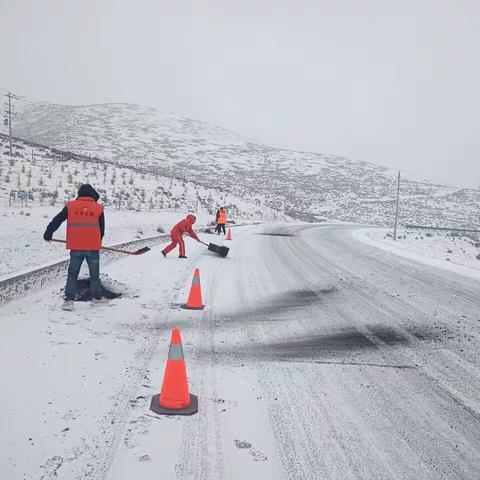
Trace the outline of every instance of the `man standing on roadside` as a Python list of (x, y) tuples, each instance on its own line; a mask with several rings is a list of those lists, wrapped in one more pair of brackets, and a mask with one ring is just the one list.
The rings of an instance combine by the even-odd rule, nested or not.
[(65, 300), (62, 308), (69, 311), (73, 310), (76, 291), (76, 285), (81, 266), (85, 258), (87, 262), (90, 276), (90, 283), (92, 294), (92, 304), (108, 303), (107, 299), (102, 298), (102, 288), (99, 273), (99, 252), (104, 234), (105, 224), (103, 206), (97, 203), (99, 195), (90, 184), (84, 184), (79, 189), (77, 199), (67, 203), (63, 210), (49, 223), (44, 234), (44, 240), (50, 241), (54, 233), (66, 219), (67, 223), (66, 248), (70, 250), (70, 260), (65, 291)]
[(224, 235), (225, 233), (226, 235), (226, 230), (225, 226), (227, 222), (227, 215), (226, 211), (224, 207), (221, 207), (217, 214), (217, 225), (216, 230), (217, 234), (220, 234), (222, 230)]

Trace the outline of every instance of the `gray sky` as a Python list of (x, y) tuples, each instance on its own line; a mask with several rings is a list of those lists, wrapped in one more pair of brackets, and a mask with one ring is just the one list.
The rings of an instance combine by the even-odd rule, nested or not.
[(97, 103), (120, 101), (143, 104), (214, 123), (274, 146), (336, 154), (394, 167), (439, 182), (475, 187), (480, 186), (480, 0), (253, 0), (229, 1), (133, 0), (0, 0), (0, 86), (29, 97), (67, 104)]

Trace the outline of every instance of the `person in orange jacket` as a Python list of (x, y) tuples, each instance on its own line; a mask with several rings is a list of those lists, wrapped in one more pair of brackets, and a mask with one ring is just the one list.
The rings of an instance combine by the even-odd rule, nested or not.
[(179, 245), (179, 258), (187, 258), (185, 254), (185, 244), (182, 236), (186, 233), (195, 240), (200, 241), (198, 237), (194, 231), (193, 231), (192, 227), (196, 220), (195, 215), (189, 214), (186, 218), (182, 220), (173, 227), (171, 231), (171, 243), (161, 251), (164, 257), (178, 245)]
[(217, 225), (216, 230), (217, 234), (220, 234), (222, 230), (224, 235), (225, 233), (226, 235), (226, 230), (225, 226), (227, 222), (227, 215), (226, 211), (224, 207), (221, 207), (218, 211), (216, 217)]
[(67, 310), (73, 310), (76, 293), (76, 285), (81, 266), (85, 258), (89, 268), (92, 297), (92, 303), (104, 303), (108, 300), (102, 298), (102, 288), (99, 273), (99, 250), (101, 249), (105, 226), (103, 206), (97, 203), (99, 195), (91, 185), (85, 184), (79, 188), (77, 199), (69, 202), (59, 214), (55, 216), (48, 225), (44, 234), (44, 240), (50, 241), (54, 233), (66, 219), (67, 223), (66, 248), (70, 250), (70, 258), (65, 293), (65, 299), (62, 309)]

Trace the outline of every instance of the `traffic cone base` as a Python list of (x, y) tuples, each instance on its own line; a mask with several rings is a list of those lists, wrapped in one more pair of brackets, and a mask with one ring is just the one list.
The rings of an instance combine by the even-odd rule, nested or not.
[(187, 304), (183, 304), (182, 303), (181, 308), (185, 309), (198, 310), (203, 310), (205, 307), (205, 305), (197, 306), (196, 307), (190, 306)]
[(175, 415), (192, 415), (198, 412), (198, 399), (196, 395), (190, 394), (190, 403), (187, 407), (178, 409), (171, 409), (160, 406), (160, 394), (155, 394), (152, 398), (150, 410), (158, 414)]

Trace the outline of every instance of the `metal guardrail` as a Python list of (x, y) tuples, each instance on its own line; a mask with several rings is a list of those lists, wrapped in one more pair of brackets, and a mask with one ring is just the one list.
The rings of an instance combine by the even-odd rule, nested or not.
[(428, 226), (410, 225), (406, 225), (405, 228), (417, 229), (428, 230), (450, 231), (462, 232), (475, 233), (479, 233), (480, 235), (480, 230), (469, 229), (465, 228), (457, 228), (435, 227)]
[[(45, 266), (10, 277), (0, 281), (0, 305), (5, 304), (27, 293), (38, 291), (62, 277), (64, 277), (69, 263), (69, 259), (65, 259)], [(170, 233), (163, 234), (113, 245), (111, 247), (123, 249), (137, 249), (147, 246), (151, 247), (157, 244), (161, 241), (170, 239)], [(123, 254), (101, 250), (101, 263), (105, 265), (121, 258)], [(204, 233), (208, 233), (208, 227), (203, 227), (198, 230)]]
[[(37, 269), (22, 273), (18, 275), (0, 281), (0, 305), (5, 304), (27, 293), (40, 290), (49, 284), (64, 276), (69, 263), (69, 258)], [(128, 249), (131, 248), (140, 248), (146, 246), (152, 246), (162, 240), (169, 238), (168, 234), (155, 236), (114, 245), (111, 247)], [(119, 259), (121, 254), (101, 250), (102, 264), (107, 264)]]

